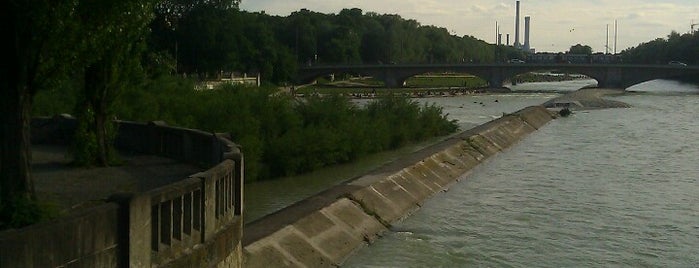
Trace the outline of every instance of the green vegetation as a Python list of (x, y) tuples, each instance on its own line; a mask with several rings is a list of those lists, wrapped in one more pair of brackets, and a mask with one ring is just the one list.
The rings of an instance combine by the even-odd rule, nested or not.
[(579, 76), (574, 76), (566, 73), (553, 75), (555, 74), (531, 73), (522, 74), (515, 76), (514, 80), (520, 83), (541, 82), (553, 82), (568, 81), (582, 78)]
[(574, 54), (578, 54), (591, 55), (592, 53), (592, 49), (590, 46), (586, 45), (577, 44), (572, 46), (571, 47), (567, 53)]
[(41, 202), (25, 197), (18, 197), (7, 202), (0, 203), (0, 230), (11, 228), (18, 228), (38, 222), (54, 218), (60, 215), (59, 209), (55, 204)]
[(487, 82), (480, 78), (472, 76), (464, 75), (426, 75), (424, 76), (417, 76), (409, 78), (406, 82), (406, 86), (411, 87), (457, 87), (473, 89), (487, 86)]
[[(457, 128), (456, 124), (446, 119), (440, 108), (432, 105), (421, 105), (408, 99), (388, 95), (369, 104), (365, 107), (359, 107), (339, 95), (331, 95), (323, 97), (313, 97), (297, 100), (283, 94), (276, 94), (275, 87), (245, 87), (225, 85), (215, 90), (199, 91), (192, 90), (193, 84), (191, 80), (163, 77), (146, 84), (144, 89), (131, 88), (124, 91), (123, 101), (114, 106), (116, 117), (137, 121), (164, 120), (170, 124), (209, 131), (230, 133), (234, 141), (242, 145), (246, 160), (246, 180), (251, 181), (292, 175), (310, 171), (328, 165), (347, 162), (368, 154), (399, 147), (411, 143), (454, 132)], [(50, 114), (63, 112), (71, 106), (56, 107), (52, 100), (57, 100), (61, 103), (70, 103), (71, 96), (44, 96), (52, 93), (48, 91), (37, 96), (36, 110)]]
[(502, 62), (510, 58), (524, 58), (521, 51), (505, 46), (496, 47), (471, 36), (454, 36), (445, 28), (422, 25), (417, 21), (403, 18), (397, 15), (366, 12), (356, 8), (343, 10), (336, 14), (325, 14), (302, 9), (286, 17), (272, 16), (263, 13), (250, 13), (233, 8), (225, 9), (210, 5), (194, 6), (182, 12), (173, 12), (171, 8), (159, 5), (156, 11), (156, 16), (151, 26), (152, 33), (149, 47), (150, 53), (163, 53), (178, 59), (175, 65), (177, 73), (190, 75), (202, 79), (216, 79), (221, 73), (236, 72), (252, 74), (259, 72), (263, 79), (278, 84), (292, 81), (299, 66), (331, 64), (449, 63), (475, 62), (481, 63), (498, 61)]
[(434, 75), (422, 75), (409, 78), (406, 82), (406, 87), (400, 88), (384, 88), (382, 82), (369, 77), (344, 77), (345, 80), (331, 82), (325, 78), (318, 79), (316, 84), (295, 89), (294, 93), (306, 95), (321, 94), (321, 95), (330, 94), (352, 95), (353, 94), (374, 94), (380, 96), (395, 94), (396, 95), (413, 95), (430, 92), (450, 92), (456, 90), (464, 91), (468, 90), (471, 91), (482, 88), (487, 86), (487, 82), (477, 77), (469, 75), (449, 74), (438, 74)]
[(621, 52), (622, 60), (626, 63), (653, 64), (666, 64), (671, 61), (680, 61), (685, 63), (694, 65), (699, 64), (699, 32), (682, 34), (672, 31), (667, 38), (659, 38), (625, 50)]

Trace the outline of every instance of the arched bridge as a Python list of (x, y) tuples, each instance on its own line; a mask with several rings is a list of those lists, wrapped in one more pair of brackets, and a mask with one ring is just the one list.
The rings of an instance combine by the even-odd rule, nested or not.
[(401, 64), (379, 65), (347, 65), (325, 66), (312, 66), (300, 67), (298, 75), (298, 82), (305, 83), (310, 82), (322, 76), (343, 73), (371, 76), (384, 82), (387, 87), (401, 87), (407, 79), (413, 76), (425, 73), (454, 72), (471, 74), (488, 81), (491, 88), (499, 88), (503, 86), (504, 81), (520, 74), (536, 71), (556, 70), (569, 73), (574, 73), (586, 75), (598, 81), (598, 86), (608, 88), (620, 88), (624, 89), (636, 84), (651, 80), (695, 74), (699, 74), (699, 66), (665, 65), (600, 64), (554, 64), (523, 63), (519, 64)]

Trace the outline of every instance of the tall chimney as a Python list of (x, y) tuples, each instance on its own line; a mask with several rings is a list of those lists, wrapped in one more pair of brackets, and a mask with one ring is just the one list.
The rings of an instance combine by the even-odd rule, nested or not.
[(525, 16), (524, 37), (524, 49), (525, 51), (529, 51), (530, 49), (530, 16)]
[(614, 28), (615, 26), (614, 33), (614, 55), (618, 54), (617, 53), (617, 43), (618, 27), (617, 20), (615, 20), (615, 23)]
[(506, 35), (507, 46), (510, 46), (510, 35), (508, 32)]
[(515, 35), (514, 46), (515, 48), (519, 48), (522, 46), (521, 45), (519, 41), (519, 33), (520, 13), (520, 1), (516, 1), (516, 10), (515, 29)]

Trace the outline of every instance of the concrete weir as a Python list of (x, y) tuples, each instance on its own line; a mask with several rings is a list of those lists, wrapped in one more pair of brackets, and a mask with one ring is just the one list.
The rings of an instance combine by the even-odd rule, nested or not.
[(339, 265), (358, 248), (374, 240), (393, 223), (400, 220), (419, 208), (424, 200), (441, 191), (488, 158), (508, 148), (553, 119), (554, 115), (542, 106), (532, 106), (476, 127), (356, 179), (334, 187), (254, 222), (246, 227), (243, 241), (246, 267), (333, 267)]

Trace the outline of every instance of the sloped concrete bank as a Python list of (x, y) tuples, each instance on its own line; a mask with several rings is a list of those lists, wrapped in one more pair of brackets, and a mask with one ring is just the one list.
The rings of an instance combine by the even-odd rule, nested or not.
[(243, 240), (245, 260), (244, 267), (329, 267), (338, 266), (359, 247), (374, 240), (393, 223), (405, 217), (418, 208), (424, 200), (441, 191), (488, 158), (508, 148), (553, 119), (554, 115), (542, 106), (533, 106), (505, 116), (464, 132), (445, 141), (420, 151), (356, 179), (334, 187), (258, 220), (246, 226)]

